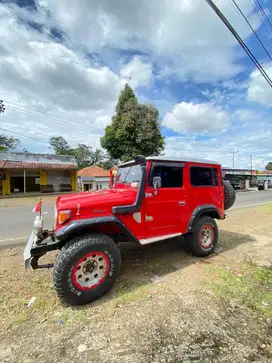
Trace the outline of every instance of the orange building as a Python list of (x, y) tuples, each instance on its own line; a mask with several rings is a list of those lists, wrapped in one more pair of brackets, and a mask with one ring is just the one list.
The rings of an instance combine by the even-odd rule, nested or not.
[(109, 188), (110, 176), (110, 171), (109, 171), (97, 166), (91, 166), (80, 170), (78, 173), (79, 182), (80, 188), (82, 191), (92, 191), (104, 189), (108, 189)]

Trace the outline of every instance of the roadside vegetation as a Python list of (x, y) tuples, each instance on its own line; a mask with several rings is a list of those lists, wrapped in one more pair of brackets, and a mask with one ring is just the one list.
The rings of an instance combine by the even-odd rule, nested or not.
[(241, 306), (245, 306), (253, 311), (269, 318), (272, 318), (272, 268), (261, 267), (249, 261), (245, 261), (245, 262), (233, 268), (216, 267), (212, 269), (212, 272), (215, 277), (213, 284), (213, 291), (220, 297), (226, 299), (230, 302), (235, 302)]

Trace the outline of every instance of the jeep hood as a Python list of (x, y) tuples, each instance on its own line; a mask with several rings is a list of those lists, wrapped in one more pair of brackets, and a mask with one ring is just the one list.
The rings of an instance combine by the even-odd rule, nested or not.
[(106, 211), (112, 213), (112, 207), (116, 206), (127, 205), (133, 204), (136, 200), (138, 189), (136, 188), (128, 188), (124, 189), (118, 189), (104, 190), (92, 192), (85, 192), (67, 195), (58, 197), (56, 201), (58, 211), (59, 210), (76, 210), (80, 204), (80, 210), (88, 208), (90, 211), (94, 209), (101, 208)]

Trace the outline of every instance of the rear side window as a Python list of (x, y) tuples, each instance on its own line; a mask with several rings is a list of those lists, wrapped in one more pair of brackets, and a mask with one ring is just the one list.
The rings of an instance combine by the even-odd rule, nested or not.
[(152, 186), (153, 180), (153, 178), (157, 176), (161, 177), (162, 181), (162, 188), (169, 188), (182, 187), (183, 185), (183, 168), (179, 167), (166, 166), (160, 165), (155, 165), (157, 166), (153, 166), (151, 176), (149, 180), (149, 185)]
[(215, 168), (213, 168), (213, 186), (218, 186), (218, 170)]
[(191, 185), (194, 186), (218, 186), (218, 172), (216, 168), (198, 167), (191, 167), (190, 170), (190, 177)]

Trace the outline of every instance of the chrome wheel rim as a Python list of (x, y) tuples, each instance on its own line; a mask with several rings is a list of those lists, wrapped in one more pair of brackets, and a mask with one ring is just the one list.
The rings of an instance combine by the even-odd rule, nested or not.
[(210, 225), (206, 225), (202, 227), (200, 231), (200, 243), (201, 247), (205, 248), (205, 249), (210, 247), (213, 243), (214, 239), (214, 231), (212, 226)]
[(78, 288), (82, 290), (88, 290), (94, 288), (100, 284), (104, 281), (108, 273), (109, 267), (109, 260), (107, 255), (101, 252), (92, 252), (82, 257), (74, 267), (72, 273), (72, 281), (74, 285)]

